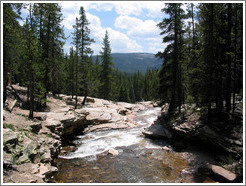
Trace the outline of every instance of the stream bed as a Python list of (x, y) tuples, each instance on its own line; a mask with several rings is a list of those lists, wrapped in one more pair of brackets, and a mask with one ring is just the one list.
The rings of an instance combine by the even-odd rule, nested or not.
[[(192, 165), (189, 160), (192, 154), (184, 152), (176, 152), (168, 143), (163, 140), (153, 140), (146, 138), (142, 135), (143, 128), (151, 125), (161, 113), (161, 110), (158, 106), (138, 113), (135, 120), (140, 126), (140, 127), (128, 129), (122, 129), (88, 133), (82, 136), (78, 136), (78, 139), (73, 142), (77, 145), (77, 149), (73, 152), (69, 152), (64, 155), (60, 155), (56, 161), (59, 172), (54, 177), (54, 182), (61, 183), (180, 183), (184, 182), (187, 183), (206, 182), (210, 183), (215, 181), (209, 178), (206, 174), (206, 172), (196, 172), (196, 166)], [(113, 156), (112, 154), (104, 153), (111, 149), (118, 150), (119, 155)]]

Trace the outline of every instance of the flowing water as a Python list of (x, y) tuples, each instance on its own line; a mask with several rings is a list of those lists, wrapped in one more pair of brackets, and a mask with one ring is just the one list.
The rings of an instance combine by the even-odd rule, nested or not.
[[(57, 159), (57, 164), (59, 171), (55, 176), (54, 181), (60, 183), (165, 183), (196, 182), (193, 175), (184, 175), (185, 171), (191, 168), (186, 158), (184, 153), (180, 153), (173, 151), (167, 151), (162, 149), (163, 146), (168, 146), (171, 150), (171, 146), (166, 142), (162, 140), (151, 140), (143, 137), (142, 132), (143, 128), (151, 125), (157, 118), (160, 114), (161, 111), (159, 107), (147, 109), (149, 110), (139, 112), (135, 120), (141, 126), (137, 128), (113, 130), (100, 132), (92, 132), (79, 137), (75, 142), (77, 145), (77, 150), (73, 152), (69, 152), (65, 155), (61, 156)], [(120, 155), (114, 156), (110, 155), (104, 152), (112, 148), (118, 151)], [(204, 179), (198, 179), (198, 182), (212, 182), (212, 180)]]

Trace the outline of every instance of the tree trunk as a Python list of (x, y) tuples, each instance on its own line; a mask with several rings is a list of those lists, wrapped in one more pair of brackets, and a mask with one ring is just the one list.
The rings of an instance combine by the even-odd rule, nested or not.
[(172, 115), (176, 106), (176, 83), (177, 76), (178, 58), (178, 32), (177, 28), (178, 29), (177, 6), (176, 4), (175, 9), (175, 15), (174, 32), (174, 51), (172, 69), (172, 83), (171, 98), (170, 105), (168, 111), (168, 113)]
[(235, 24), (234, 29), (235, 27), (234, 43), (234, 58), (233, 73), (233, 114), (235, 110), (235, 101), (236, 85), (236, 69), (237, 53), (237, 30), (238, 32), (237, 28), (238, 30), (237, 25), (237, 10), (238, 12), (237, 7), (237, 2), (235, 5)]
[(228, 3), (228, 22), (227, 39), (227, 44), (228, 50), (226, 50), (230, 53), (227, 56), (227, 77), (226, 94), (226, 111), (229, 112), (230, 112), (231, 108), (231, 53), (230, 55), (231, 49), (231, 3)]
[[(44, 83), (46, 91), (45, 90), (44, 98), (45, 100), (47, 99), (47, 95), (49, 91), (49, 82), (48, 84), (49, 80), (48, 78), (49, 70), (49, 53), (50, 37), (50, 26), (51, 22), (50, 24), (51, 18), (50, 14), (49, 12), (48, 19), (47, 34), (47, 41), (46, 45), (45, 58), (46, 62), (45, 60), (45, 72)], [(45, 108), (46, 106), (46, 101), (44, 103)]]
[(75, 96), (76, 94), (75, 99), (75, 109), (77, 109), (77, 104), (78, 90), (78, 46), (76, 46), (76, 70), (75, 68), (76, 72), (76, 79), (75, 92)]
[(85, 104), (87, 98), (87, 95), (85, 95), (83, 101), (82, 100), (82, 105), (86, 105)]
[(32, 119), (33, 119), (34, 104), (34, 97), (33, 90), (34, 92), (33, 88), (33, 84), (31, 82), (30, 91), (30, 101), (29, 114), (29, 118)]
[(207, 75), (207, 81), (206, 83), (208, 84), (207, 89), (207, 96), (208, 114), (208, 122), (210, 125), (211, 121), (211, 109), (212, 93), (211, 95), (213, 84), (213, 64), (214, 58), (213, 43), (214, 27), (213, 29), (214, 23), (214, 4), (210, 3), (212, 4), (209, 4), (209, 11), (210, 13), (208, 23), (208, 34), (207, 32), (208, 40), (207, 48), (208, 56), (206, 57), (207, 67), (207, 73), (210, 73), (208, 74)]

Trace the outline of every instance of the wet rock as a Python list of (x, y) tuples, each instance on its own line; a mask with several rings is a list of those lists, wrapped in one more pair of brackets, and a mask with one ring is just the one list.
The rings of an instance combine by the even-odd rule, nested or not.
[(231, 172), (220, 166), (209, 164), (207, 164), (207, 168), (209, 169), (211, 174), (217, 179), (223, 182), (234, 182), (236, 180), (237, 176), (237, 175)]
[(162, 138), (160, 139), (167, 138), (171, 138), (171, 136), (172, 134), (162, 125), (155, 124), (157, 125), (152, 125), (148, 128), (144, 129), (142, 133), (147, 137), (152, 138)]
[(165, 103), (167, 104), (162, 105), (161, 110), (161, 112), (165, 112), (166, 113), (167, 112), (169, 108), (169, 104)]
[(73, 152), (78, 148), (74, 146), (64, 146), (66, 147), (62, 147), (61, 150), (60, 155), (64, 155), (69, 152)]
[(116, 150), (112, 148), (108, 150), (108, 153), (114, 155), (112, 156), (116, 156), (119, 155), (119, 151)]
[(53, 174), (59, 170), (55, 167), (48, 164), (41, 164), (40, 162), (39, 167), (39, 173), (37, 175), (42, 178), (46, 178), (44, 177), (48, 178)]
[(163, 150), (168, 151), (168, 152), (172, 150), (172, 149), (166, 146), (162, 147)]
[(96, 125), (92, 125), (86, 128), (85, 127), (84, 133), (86, 133), (98, 131), (102, 131), (114, 129), (122, 129), (130, 127), (126, 124), (128, 123), (103, 123), (105, 124)]

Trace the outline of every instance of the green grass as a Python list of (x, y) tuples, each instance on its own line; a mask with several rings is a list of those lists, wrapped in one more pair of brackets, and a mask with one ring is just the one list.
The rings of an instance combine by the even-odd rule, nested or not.
[(6, 128), (4, 129), (8, 128), (14, 131), (15, 131), (15, 127), (11, 124), (9, 124), (3, 123), (3, 128)]
[[(23, 132), (27, 138), (28, 137), (29, 139), (33, 139), (30, 137), (33, 136), (37, 135), (36, 134), (32, 132), (30, 128), (27, 128), (23, 129), (18, 129), (19, 132)], [(31, 135), (32, 136), (30, 136), (30, 135)]]
[(15, 114), (23, 117), (27, 120), (26, 121), (30, 120), (28, 116), (23, 114), (17, 114), (19, 113)]
[(52, 134), (50, 133), (49, 133), (45, 135), (48, 136), (46, 137), (53, 138)]

